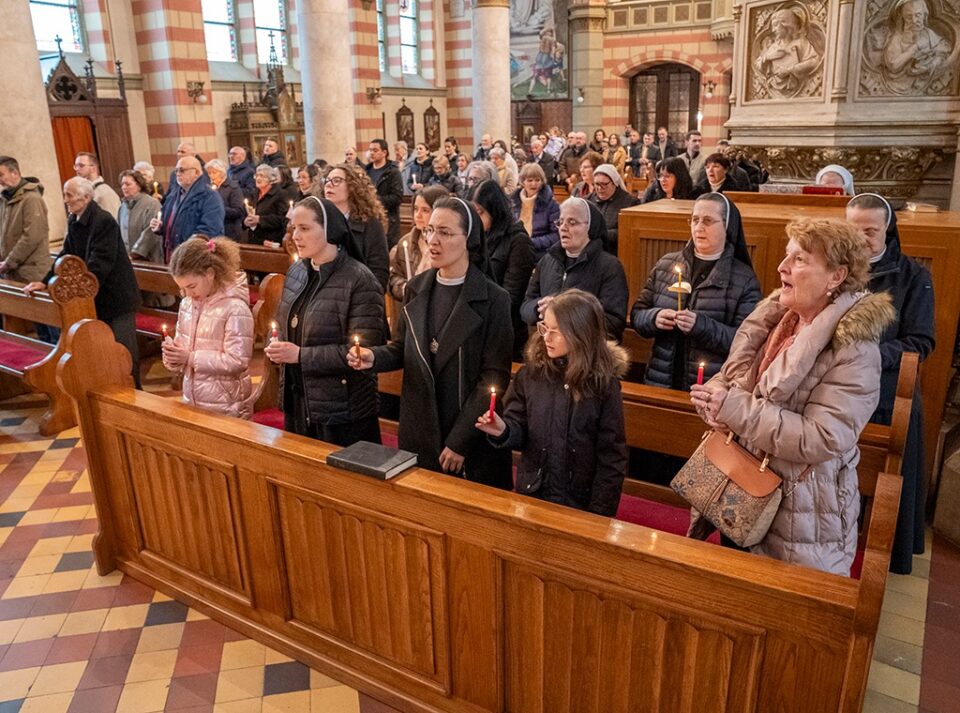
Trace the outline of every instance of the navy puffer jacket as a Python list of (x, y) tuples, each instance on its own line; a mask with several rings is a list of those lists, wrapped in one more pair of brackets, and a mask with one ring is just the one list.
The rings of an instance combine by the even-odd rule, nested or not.
[[(641, 336), (655, 339), (644, 380), (646, 384), (671, 388), (686, 389), (695, 382), (699, 363), (704, 362), (705, 380), (717, 373), (726, 359), (737, 328), (752, 311), (761, 298), (759, 282), (752, 268), (734, 257), (735, 245), (729, 241), (720, 259), (708, 276), (683, 299), (684, 307), (697, 313), (696, 323), (688, 336), (677, 330), (663, 331), (655, 326), (656, 315), (662, 309), (676, 309), (676, 294), (666, 289), (677, 280), (675, 267), (681, 264), (684, 275), (691, 275), (694, 255), (692, 242), (688, 242), (682, 251), (665, 254), (653, 268), (631, 311), (632, 326)], [(679, 343), (686, 350), (684, 384), (673, 384), (674, 356)]]

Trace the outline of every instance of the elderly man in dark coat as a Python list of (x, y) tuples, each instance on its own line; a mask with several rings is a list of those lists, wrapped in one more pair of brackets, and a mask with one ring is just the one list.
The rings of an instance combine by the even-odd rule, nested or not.
[[(116, 220), (94, 201), (94, 185), (86, 179), (75, 177), (66, 182), (63, 189), (64, 201), (70, 214), (66, 238), (58, 256), (75, 255), (83, 259), (88, 269), (99, 281), (99, 289), (94, 300), (97, 318), (109, 325), (117, 341), (124, 345), (131, 354), (133, 365), (132, 374), (139, 389), (139, 358), (136, 337), (135, 315), (141, 304), (141, 294)], [(23, 289), (28, 294), (43, 289), (55, 275), (52, 268), (42, 280), (29, 283)]]

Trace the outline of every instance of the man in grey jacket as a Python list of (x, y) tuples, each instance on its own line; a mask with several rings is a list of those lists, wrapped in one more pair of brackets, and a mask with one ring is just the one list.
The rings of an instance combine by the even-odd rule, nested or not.
[(36, 178), (22, 178), (18, 161), (11, 156), (0, 156), (0, 277), (26, 283), (41, 279), (50, 268), (49, 239), (47, 209), (42, 196), (44, 189)]
[(88, 152), (81, 152), (76, 155), (74, 166), (77, 176), (88, 180), (94, 185), (94, 199), (97, 204), (117, 220), (120, 206), (120, 198), (114, 189), (106, 183), (100, 173), (100, 164), (96, 155)]

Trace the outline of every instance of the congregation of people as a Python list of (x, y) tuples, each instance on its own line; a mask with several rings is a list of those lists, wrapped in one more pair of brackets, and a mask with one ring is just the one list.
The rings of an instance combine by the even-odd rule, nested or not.
[[(204, 160), (189, 141), (179, 144), (175, 169), (164, 186), (144, 161), (119, 174), (120, 196), (103, 180), (96, 155), (81, 152), (63, 191), (69, 224), (60, 254), (79, 255), (100, 283), (95, 310), (131, 354), (137, 386), (140, 372), (135, 316), (144, 298), (133, 274), (136, 261), (167, 265), (181, 292), (176, 330), (161, 341), (162, 362), (170, 370), (184, 374), (182, 399), (194, 407), (238, 418), (253, 418), (251, 367), (255, 341), (247, 274), (240, 268), (241, 243), (289, 250), (296, 258), (288, 271), (265, 356), (280, 367), (279, 403), (285, 430), (341, 446), (361, 441), (381, 442), (377, 374), (403, 369), (397, 440), (400, 448), (417, 453), (419, 466), (609, 517), (616, 516), (624, 477), (637, 461), (677, 470), (662, 460), (636, 461), (627, 449), (620, 383), (632, 365), (623, 341), (627, 329), (653, 342), (641, 379), (645, 384), (687, 392), (706, 427), (732, 433), (749, 452), (764, 454), (789, 485), (769, 532), (754, 552), (846, 575), (855, 555), (860, 502), (857, 481), (857, 440), (868, 420), (889, 424), (901, 355), (908, 350), (925, 358), (934, 348), (932, 284), (929, 272), (900, 251), (895, 211), (881, 195), (855, 193), (851, 174), (842, 166), (825, 166), (815, 180), (851, 195), (844, 220), (795, 217), (788, 225), (779, 289), (764, 298), (749, 252), (741, 214), (728, 191), (757, 191), (767, 174), (734, 147), (720, 144), (707, 154), (697, 130), (675, 141), (664, 128), (644, 133), (628, 126), (623, 133), (546, 131), (519, 148), (485, 134), (471, 157), (449, 136), (436, 156), (424, 145), (375, 139), (364, 149), (348, 146), (343, 155), (290, 168), (276, 140), (265, 140), (260, 156), (235, 145), (226, 160)], [(12, 157), (0, 156), (0, 274), (35, 294), (53, 278), (43, 188)], [(631, 306), (618, 236), (619, 213), (633, 206), (659, 200), (693, 200), (688, 243), (658, 260)], [(912, 555), (923, 549), (922, 429), (919, 393), (914, 403), (903, 470), (904, 485), (891, 569), (909, 573)], [(714, 528), (693, 512), (690, 535), (706, 539)], [(412, 228), (401, 235), (401, 206), (412, 205)], [(634, 177), (649, 182), (641, 197), (629, 188)], [(38, 337), (56, 341), (56, 331), (38, 324)], [(387, 299), (397, 302), (397, 318), (388, 322)], [(521, 453), (515, 473), (510, 452)]]

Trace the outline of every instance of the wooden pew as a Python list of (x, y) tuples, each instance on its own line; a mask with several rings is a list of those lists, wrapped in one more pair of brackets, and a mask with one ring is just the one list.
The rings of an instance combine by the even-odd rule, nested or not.
[(241, 256), (241, 269), (251, 272), (264, 273), (272, 273), (285, 275), (290, 266), (295, 260), (284, 248), (269, 248), (262, 245), (252, 244), (240, 244)]
[(100, 528), (93, 545), (100, 574), (116, 568), (402, 711), (589, 713), (634, 711), (777, 711), (783, 713), (854, 713), (861, 709), (896, 514), (899, 480), (890, 474), (877, 474), (862, 579), (836, 576), (576, 511), (415, 468), (388, 483), (332, 468), (323, 462), (332, 449), (323, 443), (203, 412), (132, 388), (126, 361), (105, 325), (87, 320), (71, 328), (58, 379), (77, 404)]
[[(269, 341), (283, 289), (285, 274), (271, 274), (262, 280), (259, 287), (259, 299), (253, 309), (255, 345), (266, 345)], [(274, 364), (262, 353), (261, 380), (257, 386), (254, 402), (254, 412), (277, 407), (280, 369), (280, 365)]]
[(166, 265), (136, 260), (131, 261), (138, 286), (142, 291), (171, 296), (174, 298), (174, 304), (169, 308), (140, 307), (136, 316), (136, 323), (138, 334), (148, 339), (156, 339), (162, 337), (162, 326), (166, 326), (171, 337), (175, 335), (176, 328), (180, 290)]
[(39, 432), (45, 436), (51, 436), (76, 425), (71, 399), (59, 388), (56, 379), (56, 365), (64, 352), (66, 330), (79, 320), (96, 318), (94, 299), (99, 287), (97, 278), (87, 270), (85, 263), (79, 257), (67, 255), (59, 258), (54, 267), (55, 277), (50, 281), (46, 292), (37, 292), (32, 297), (25, 294), (21, 283), (0, 279), (0, 314), (42, 324), (61, 328), (60, 340), (54, 345), (5, 330), (0, 330), (0, 372), (19, 378), (32, 390), (47, 395), (50, 404), (39, 421)]
[[(943, 212), (935, 214), (903, 212), (897, 213), (902, 248), (905, 254), (916, 259), (931, 271), (935, 293), (935, 323), (937, 347), (921, 366), (927, 473), (929, 479), (952, 371), (953, 351), (957, 335), (957, 316), (960, 312), (960, 281), (954, 277), (960, 270), (960, 212)], [(692, 209), (692, 201), (658, 201), (621, 211), (619, 225), (619, 254), (627, 276), (631, 305), (645, 282), (652, 267), (663, 254), (679, 250), (689, 238), (688, 218)], [(768, 293), (780, 285), (777, 269), (786, 245), (784, 226), (793, 216), (844, 218), (844, 209), (840, 207), (766, 205), (748, 203), (740, 206), (749, 251), (764, 294)]]
[(788, 194), (745, 191), (728, 191), (724, 194), (737, 205), (746, 204), (753, 204), (770, 205), (782, 207), (787, 206), (825, 207), (844, 208), (851, 199), (850, 196), (842, 195), (838, 196), (809, 194)]

